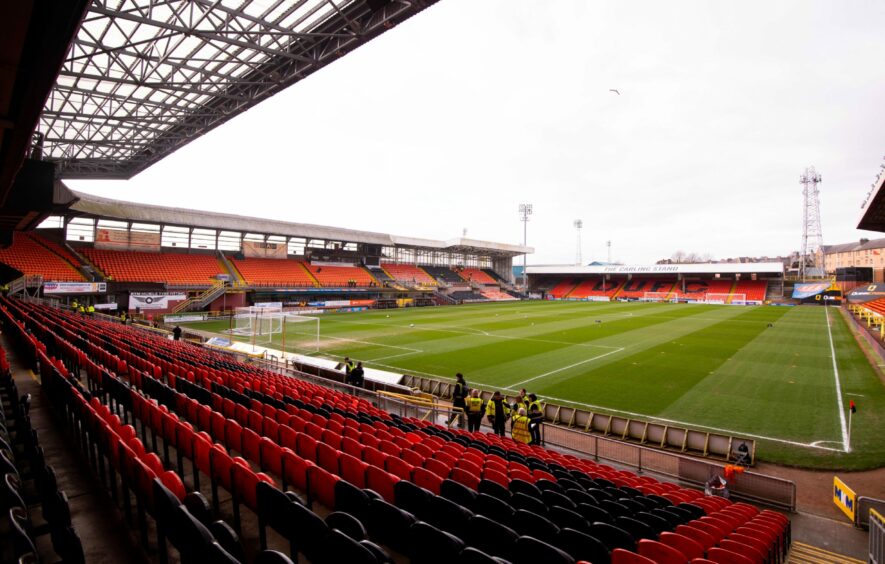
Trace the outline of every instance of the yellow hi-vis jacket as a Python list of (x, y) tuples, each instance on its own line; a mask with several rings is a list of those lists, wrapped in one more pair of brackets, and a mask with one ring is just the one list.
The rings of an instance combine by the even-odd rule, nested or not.
[[(490, 399), (486, 405), (486, 416), (496, 416), (495, 409), (495, 404), (494, 400)], [(510, 407), (505, 399), (502, 398), (501, 404), (502, 408), (502, 416), (506, 419), (510, 415), (511, 411)]]
[(465, 410), (471, 414), (482, 413), (483, 409), (483, 402), (482, 398), (478, 397), (468, 397), (465, 401)]
[(530, 421), (528, 417), (523, 415), (517, 415), (513, 418), (512, 437), (516, 441), (528, 444), (531, 440), (531, 435), (528, 428), (529, 422)]

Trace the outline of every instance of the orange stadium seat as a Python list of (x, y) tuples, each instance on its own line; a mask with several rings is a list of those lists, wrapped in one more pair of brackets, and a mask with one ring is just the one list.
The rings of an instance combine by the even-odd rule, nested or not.
[(41, 275), (46, 281), (82, 281), (83, 277), (72, 264), (27, 234), (23, 233), (13, 233), (13, 245), (5, 249), (0, 249), (0, 263), (4, 263), (25, 275)]
[(730, 294), (734, 280), (711, 279), (713, 280), (685, 280), (685, 292), (682, 288), (682, 282), (677, 282), (672, 295), (680, 299), (701, 300), (708, 294)]
[(231, 260), (234, 265), (248, 285), (259, 286), (315, 287), (316, 283), (304, 266), (303, 261), (287, 259), (250, 258)]
[(508, 301), (517, 300), (517, 298), (505, 292), (503, 292), (497, 289), (488, 289), (486, 290), (482, 290), (482, 295), (488, 299), (494, 301)]
[(635, 278), (626, 282), (616, 297), (637, 298), (643, 298), (646, 292), (663, 293), (670, 292), (673, 288), (675, 284), (675, 280), (651, 279)]
[(399, 282), (432, 286), (436, 286), (437, 282), (421, 268), (415, 265), (407, 264), (383, 263), (381, 266), (390, 277)]
[(734, 292), (736, 294), (745, 294), (747, 301), (764, 301), (766, 296), (768, 281), (760, 280), (742, 280), (737, 282)]
[(575, 287), (576, 283), (571, 279), (563, 279), (556, 284), (550, 291), (549, 294), (556, 298), (563, 298), (567, 296)]
[(593, 296), (600, 296), (613, 297), (623, 284), (625, 280), (612, 279), (610, 280), (604, 280), (601, 278), (591, 278), (581, 281), (575, 289), (567, 296), (571, 298), (585, 298)]
[(459, 272), (461, 277), (468, 281), (486, 285), (497, 285), (498, 281), (482, 270), (475, 268), (465, 268)]
[(374, 277), (365, 269), (357, 266), (345, 266), (313, 265), (305, 263), (304, 265), (316, 279), (322, 287), (347, 287), (351, 281), (358, 287), (366, 287), (374, 284), (378, 284)]
[(210, 255), (170, 253), (156, 253), (91, 249), (84, 249), (83, 254), (109, 277), (116, 281), (127, 282), (154, 282), (175, 285), (212, 285), (214, 276), (225, 271), (215, 257)]

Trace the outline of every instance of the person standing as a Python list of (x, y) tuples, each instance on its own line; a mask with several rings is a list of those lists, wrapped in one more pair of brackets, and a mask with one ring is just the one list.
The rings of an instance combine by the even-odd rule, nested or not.
[(345, 383), (352, 384), (351, 373), (354, 368), (354, 365), (350, 358), (345, 356), (344, 361)]
[(529, 428), (530, 419), (526, 414), (525, 408), (519, 408), (516, 415), (513, 420), (511, 435), (514, 440), (528, 445), (532, 440)]
[(470, 396), (466, 401), (466, 407), (468, 431), (472, 432), (480, 430), (484, 409), (483, 408), (483, 401), (477, 388), (470, 391)]
[(362, 366), (362, 362), (358, 362), (355, 368), (352, 369), (350, 373), (350, 379), (353, 386), (358, 387), (363, 387), (364, 381), (364, 370)]
[(173, 336), (173, 340), (177, 341), (181, 339), (182, 329), (177, 324), (172, 331)]
[(492, 397), (487, 404), (486, 409), (486, 414), (493, 429), (494, 433), (500, 436), (505, 436), (505, 423), (510, 417), (510, 407), (499, 391), (495, 391)]
[(459, 428), (464, 428), (464, 413), (468, 391), (467, 384), (462, 373), (456, 373), (456, 382), (453, 388), (452, 397), (453, 412), (447, 422), (448, 427), (457, 417)]
[(529, 430), (531, 437), (531, 444), (541, 445), (541, 427), (544, 417), (543, 407), (538, 399), (536, 394), (533, 393), (528, 395), (528, 416), (530, 420), (529, 426)]
[(520, 408), (525, 408), (528, 412), (529, 406), (529, 400), (527, 394), (527, 390), (524, 388), (522, 388), (519, 393), (512, 407), (514, 411), (518, 410)]

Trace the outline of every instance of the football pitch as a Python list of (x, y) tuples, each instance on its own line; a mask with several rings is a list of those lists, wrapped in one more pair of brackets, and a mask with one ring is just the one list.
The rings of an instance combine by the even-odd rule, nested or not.
[[(855, 469), (885, 466), (885, 386), (838, 309), (815, 306), (794, 307), (686, 305), (663, 303), (511, 302), (321, 315), (320, 355), (336, 358), (346, 355), (378, 369), (448, 379), (462, 371), (470, 386), (514, 392), (524, 387), (550, 402), (757, 439), (757, 457), (770, 462), (833, 469)], [(220, 333), (229, 326), (227, 320), (194, 324), (193, 328)], [(859, 408), (850, 421), (850, 446), (848, 404), (853, 399)], [(276, 335), (271, 348), (283, 348)]]

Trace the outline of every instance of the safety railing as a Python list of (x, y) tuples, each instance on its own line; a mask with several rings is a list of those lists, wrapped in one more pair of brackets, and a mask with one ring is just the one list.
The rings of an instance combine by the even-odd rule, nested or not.
[(869, 547), (868, 562), (871, 564), (885, 564), (885, 517), (874, 509), (869, 510), (869, 527), (870, 531), (869, 538)]
[[(585, 455), (597, 461), (608, 461), (627, 467), (639, 473), (651, 473), (672, 478), (682, 483), (701, 487), (713, 476), (722, 474), (724, 466), (709, 461), (663, 451), (555, 425), (543, 424), (542, 431), (543, 443)], [(763, 504), (790, 511), (796, 511), (796, 485), (792, 481), (747, 471), (734, 474), (728, 485), (731, 497)]]
[(885, 500), (873, 498), (865, 496), (858, 496), (856, 501), (855, 522), (855, 526), (861, 528), (868, 528), (872, 529), (871, 523), (872, 519), (872, 515), (874, 512), (880, 515), (885, 515)]

